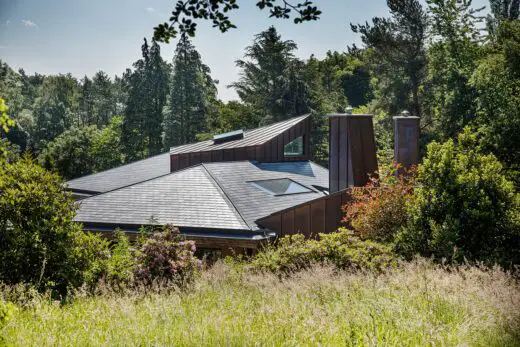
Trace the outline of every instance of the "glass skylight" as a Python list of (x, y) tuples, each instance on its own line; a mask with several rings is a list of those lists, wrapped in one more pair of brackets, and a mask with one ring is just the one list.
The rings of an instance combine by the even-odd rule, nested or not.
[(269, 180), (255, 181), (249, 182), (254, 186), (264, 191), (273, 195), (286, 195), (304, 193), (309, 193), (314, 191), (292, 180), (287, 178), (282, 179), (275, 179)]

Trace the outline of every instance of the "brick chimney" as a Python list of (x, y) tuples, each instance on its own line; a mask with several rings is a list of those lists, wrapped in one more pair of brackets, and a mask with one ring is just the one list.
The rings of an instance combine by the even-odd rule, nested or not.
[(403, 111), (400, 116), (393, 117), (394, 121), (394, 160), (405, 168), (408, 168), (419, 163), (419, 140), (420, 118), (415, 116), (410, 116), (408, 111)]
[(333, 193), (351, 186), (362, 186), (366, 184), (370, 174), (373, 174), (378, 168), (376, 154), (374, 132), (372, 120), (372, 115), (351, 114), (351, 110), (347, 110), (348, 113), (342, 114), (334, 114), (328, 115), (329, 119), (329, 192)]

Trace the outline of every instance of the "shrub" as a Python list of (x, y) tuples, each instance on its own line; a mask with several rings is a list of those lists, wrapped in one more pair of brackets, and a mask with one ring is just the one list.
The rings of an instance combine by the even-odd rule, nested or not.
[(116, 230), (113, 240), (110, 241), (94, 233), (80, 233), (76, 239), (75, 256), (75, 267), (82, 270), (82, 281), (90, 290), (95, 289), (101, 281), (113, 288), (119, 288), (132, 282), (133, 278), (133, 272), (135, 265), (135, 251), (131, 246), (129, 240), (123, 232)]
[(407, 220), (406, 206), (411, 197), (413, 189), (415, 174), (415, 169), (405, 171), (397, 177), (396, 173), (401, 168), (397, 165), (393, 164), (394, 165), (381, 167), (379, 177), (373, 177), (365, 187), (352, 189), (351, 194), (353, 201), (344, 206), (345, 216), (343, 222), (349, 224), (357, 235), (364, 240), (368, 239), (373, 241), (384, 242), (392, 242), (396, 233), (406, 224)]
[(287, 273), (308, 268), (316, 263), (332, 263), (337, 269), (365, 269), (377, 271), (381, 271), (395, 264), (395, 259), (389, 247), (371, 241), (362, 241), (348, 230), (341, 228), (339, 232), (328, 234), (320, 234), (320, 240), (306, 240), (303, 235), (299, 234), (287, 236), (280, 238), (275, 246), (270, 246), (255, 256), (251, 263), (251, 269), (279, 273)]
[(11, 321), (18, 311), (18, 308), (13, 304), (9, 302), (5, 302), (0, 299), (0, 346), (1, 346), (5, 343), (2, 331), (5, 325)]
[(137, 281), (142, 281), (146, 284), (150, 284), (155, 281), (169, 282), (173, 282), (179, 285), (183, 285), (191, 282), (196, 274), (201, 268), (201, 262), (194, 255), (196, 249), (194, 241), (185, 241), (181, 239), (178, 229), (167, 224), (162, 232), (157, 232), (144, 242), (136, 259), (135, 277)]
[(75, 214), (75, 206), (70, 194), (64, 192), (61, 179), (56, 175), (45, 170), (34, 163), (30, 157), (26, 156), (15, 162), (0, 161), (0, 280), (8, 284), (21, 283), (34, 284), (39, 290), (54, 289), (60, 293), (64, 294), (68, 285), (76, 283), (79, 270), (71, 266), (72, 262), (70, 258), (73, 253), (74, 243), (74, 237), (81, 228), (72, 221)]
[(506, 179), (502, 170), (502, 166), (493, 154), (483, 155), (478, 147), (476, 136), (466, 129), (455, 141), (449, 140), (443, 144), (431, 143), (427, 149), (427, 155), (418, 171), (417, 186), (412, 200), (408, 205), (410, 221), (406, 228), (398, 235), (397, 250), (408, 256), (418, 253), (457, 260), (465, 258), (495, 262), (518, 262), (520, 233), (519, 214), (519, 198), (512, 183)]

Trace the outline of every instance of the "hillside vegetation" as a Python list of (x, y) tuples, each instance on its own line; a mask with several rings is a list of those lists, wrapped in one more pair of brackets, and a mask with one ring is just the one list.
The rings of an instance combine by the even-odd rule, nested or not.
[(417, 260), (378, 276), (361, 272), (335, 272), (332, 267), (315, 267), (292, 275), (281, 281), (277, 276), (268, 274), (253, 274), (237, 266), (219, 263), (196, 280), (191, 290), (143, 294), (136, 290), (124, 295), (107, 293), (95, 297), (79, 295), (72, 303), (62, 305), (43, 296), (27, 299), (25, 306), (4, 328), (3, 333), (8, 344), (49, 346), (54, 345), (172, 345), (179, 346), (238, 345), (242, 346), (263, 345), (353, 345), (422, 346), (429, 345), (520, 346), (520, 289), (516, 280), (509, 274), (497, 268), (485, 270), (477, 267), (443, 267), (426, 260)]

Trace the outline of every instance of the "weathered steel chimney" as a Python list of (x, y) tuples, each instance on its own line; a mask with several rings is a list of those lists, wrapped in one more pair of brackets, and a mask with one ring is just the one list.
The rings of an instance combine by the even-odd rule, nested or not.
[(394, 121), (394, 160), (405, 168), (408, 168), (419, 163), (419, 140), (420, 118), (415, 116), (410, 116), (408, 111), (403, 111), (400, 116), (393, 117)]
[(370, 174), (373, 174), (378, 168), (377, 163), (372, 115), (353, 115), (349, 109), (346, 114), (329, 114), (329, 192), (333, 193), (351, 186), (362, 186), (366, 184)]

